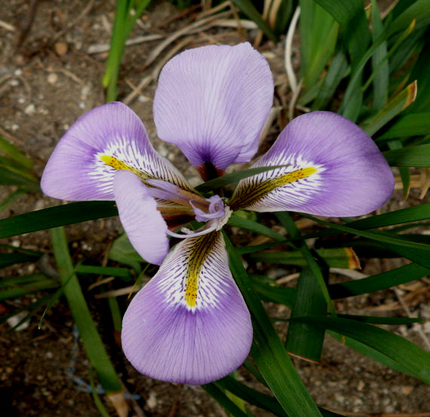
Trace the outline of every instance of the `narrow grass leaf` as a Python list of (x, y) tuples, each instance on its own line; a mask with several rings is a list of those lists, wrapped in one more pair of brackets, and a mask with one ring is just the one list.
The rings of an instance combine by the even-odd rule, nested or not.
[(430, 9), (429, 5), (428, 0), (418, 0), (411, 3), (410, 7), (403, 11), (389, 26), (387, 30), (389, 37), (397, 32), (402, 31), (409, 26), (411, 22), (415, 19), (417, 23), (428, 24), (430, 17)]
[(16, 253), (0, 253), (0, 268), (3, 268), (12, 265), (20, 263), (29, 262), (35, 262), (40, 258), (41, 254), (33, 254), (14, 252)]
[(329, 59), (333, 54), (335, 49), (339, 27), (339, 25), (329, 13), (315, 2), (310, 2), (306, 0), (300, 0), (299, 3), (301, 11), (300, 14), (301, 54), (301, 67), (303, 82), (303, 87), (306, 89), (315, 84), (323, 71)]
[[(264, 394), (256, 390), (251, 388), (229, 376), (226, 377), (214, 383), (214, 384), (224, 390), (227, 390), (245, 401), (262, 409), (270, 412), (279, 417), (288, 417), (288, 414), (282, 408), (276, 399), (270, 395)], [(323, 417), (344, 417), (340, 415), (321, 408), (319, 408)]]
[(380, 363), (385, 366), (410, 376), (415, 377), (415, 375), (411, 372), (408, 369), (386, 355), (372, 348), (365, 344), (353, 339), (332, 331), (328, 331), (326, 332), (339, 341), (343, 344), (353, 349), (357, 352), (374, 360)]
[(90, 274), (103, 275), (119, 277), (124, 278), (132, 278), (129, 270), (125, 268), (117, 267), (105, 267), (99, 266), (85, 265), (79, 264), (75, 269), (76, 274)]
[[(347, 269), (359, 269), (360, 267), (359, 261), (352, 248), (330, 248), (326, 249), (319, 249), (315, 251), (327, 264), (329, 267)], [(272, 263), (288, 265), (306, 266), (309, 263), (301, 251), (269, 251), (271, 252), (266, 252), (249, 255), (249, 258), (258, 261), (266, 263)]]
[[(327, 306), (318, 281), (310, 267), (305, 267), (300, 274), (294, 303), (291, 314), (291, 319), (297, 317), (318, 316), (320, 315), (325, 316), (327, 312)], [(311, 325), (290, 321), (288, 328), (286, 340), (286, 347), (287, 351), (302, 358), (308, 359), (312, 361), (319, 361), (321, 357), (325, 331)]]
[(363, 4), (361, 0), (352, 0), (348, 1), (338, 0), (315, 0), (319, 5), (332, 15), (335, 20), (342, 26), (343, 32), (342, 36), (350, 54), (353, 67), (354, 68), (366, 51), (371, 38), (369, 27), (365, 14)]
[(380, 273), (369, 277), (343, 283), (329, 285), (328, 289), (331, 297), (335, 299), (344, 298), (365, 294), (387, 289), (425, 277), (430, 273), (430, 269), (413, 263), (411, 263), (392, 270)]
[(263, 32), (268, 38), (275, 42), (277, 41), (276, 35), (275, 35), (270, 27), (264, 20), (261, 15), (257, 10), (254, 5), (252, 1), (248, 0), (232, 0), (232, 3), (236, 6), (249, 18), (254, 21), (257, 25)]
[(0, 220), (0, 238), (4, 238), (45, 229), (77, 223), (86, 221), (115, 216), (118, 214), (117, 209), (114, 202), (108, 201), (93, 201), (91, 202), (86, 202), (72, 203), (40, 210)]
[(344, 50), (340, 49), (334, 56), (332, 60), (313, 104), (312, 105), (312, 110), (321, 110), (327, 107), (329, 103), (336, 91), (340, 83), (345, 76), (347, 72), (348, 68), (348, 62)]
[(74, 272), (74, 268), (72, 262), (69, 252), (66, 236), (63, 228), (56, 228), (51, 230), (53, 250), (57, 264), (61, 281), (64, 286), (64, 293), (67, 299), (71, 312), (80, 334), (86, 351), (91, 364), (97, 373), (101, 384), (107, 394), (119, 392), (123, 392), (123, 387), (107, 354), (102, 341), (90, 313), (78, 280)]
[(44, 291), (55, 288), (58, 288), (59, 284), (58, 281), (46, 277), (42, 274), (37, 274), (39, 278), (29, 283), (21, 283), (17, 282), (10, 286), (9, 287), (5, 286), (0, 291), (0, 301), (5, 300), (17, 298), (40, 291)]
[[(406, 200), (409, 194), (411, 185), (411, 176), (409, 167), (398, 167), (399, 172), (403, 187), (403, 196), (405, 200)], [(403, 144), (398, 140), (390, 140), (387, 144), (390, 150), (401, 149), (403, 149)]]
[[(423, 32), (423, 39), (424, 45), (412, 69), (410, 76), (411, 81), (416, 79), (419, 87), (417, 97), (415, 101), (406, 111), (408, 113), (428, 112), (430, 108), (430, 72), (427, 70), (430, 66), (430, 42), (428, 42), (428, 28), (427, 31)], [(430, 11), (430, 7), (427, 6), (429, 11)]]
[(142, 270), (141, 264), (146, 262), (136, 251), (131, 244), (126, 234), (123, 234), (113, 242), (108, 255), (109, 259), (123, 264), (128, 265), (135, 270), (137, 274), (141, 274)]
[(254, 333), (254, 342), (251, 350), (251, 354), (264, 378), (281, 405), (290, 417), (320, 417), (321, 414), (309, 394), (299, 376), (291, 360), (288, 356), (267, 314), (252, 287), (252, 283), (242, 264), (241, 259), (236, 255), (235, 250), (229, 239), (225, 236), (227, 248), (230, 258), (230, 264), (232, 272), (250, 310), (253, 319)]
[(393, 124), (380, 136), (375, 139), (376, 142), (392, 139), (415, 136), (419, 136), (428, 135), (430, 131), (430, 112), (424, 112), (420, 113), (415, 113), (407, 114), (402, 116)]
[(394, 98), (390, 100), (386, 106), (382, 109), (363, 127), (365, 131), (370, 135), (368, 136), (373, 136), (378, 130), (384, 126), (406, 108), (413, 103), (416, 97), (417, 91), (417, 84), (415, 80), (405, 88), (401, 93), (397, 94)]
[(248, 169), (227, 174), (222, 176), (198, 185), (195, 189), (200, 192), (207, 192), (215, 190), (223, 187), (227, 185), (237, 183), (241, 180), (261, 173), (270, 171), (278, 168), (282, 168), (288, 165), (278, 165), (276, 166), (268, 166), (253, 168)]
[(389, 164), (393, 166), (403, 167), (407, 167), (426, 168), (430, 167), (430, 144), (425, 144), (423, 145), (411, 146), (405, 147), (401, 149), (390, 150), (383, 153)]
[(248, 417), (253, 414), (249, 414), (243, 411), (229, 398), (227, 396), (214, 382), (210, 384), (202, 385), (202, 388), (218, 402), (231, 416), (238, 417)]
[(423, 321), (419, 318), (399, 317), (385, 317), (373, 316), (359, 315), (339, 314), (338, 317), (351, 320), (355, 320), (361, 322), (370, 324), (393, 325), (400, 325), (418, 323)]
[(298, 240), (299, 244), (298, 248), (302, 253), (307, 262), (307, 264), (312, 271), (313, 274), (319, 284), (321, 292), (320, 295), (324, 298), (330, 312), (336, 316), (336, 312), (327, 289), (326, 280), (323, 273), (327, 266), (324, 261), (320, 258), (318, 254), (314, 252), (312, 254), (304, 240), (301, 240), (302, 236), (299, 230), (295, 224), (291, 216), (286, 212), (279, 212), (275, 214), (280, 221), (287, 230), (293, 240)]
[(297, 288), (284, 288), (278, 287), (274, 285), (269, 285), (265, 283), (257, 276), (252, 276), (252, 285), (253, 289), (257, 292), (262, 300), (266, 301), (273, 302), (285, 305), (291, 308), (293, 304), (296, 294)]
[(430, 353), (421, 348), (409, 341), (395, 334), (374, 326), (352, 320), (341, 318), (335, 318), (307, 317), (294, 320), (308, 323), (337, 332), (358, 341), (387, 356), (405, 368), (417, 378), (421, 379), (424, 383), (430, 383)]
[(33, 166), (33, 162), (28, 158), (15, 146), (9, 142), (0, 135), (0, 151), (15, 161), (19, 164), (28, 169), (31, 169)]
[[(383, 42), (375, 51), (374, 55), (372, 57), (372, 66), (374, 75), (373, 84), (373, 107), (376, 110), (382, 110), (386, 104), (388, 99), (389, 81), (389, 64), (386, 58), (387, 54), (387, 42)], [(376, 0), (372, 0), (371, 6), (372, 37), (374, 41), (383, 33), (384, 29), (377, 1)]]
[(9, 194), (1, 201), (0, 202), (0, 213), (2, 212), (24, 195), (27, 194), (27, 191), (23, 189), (19, 188), (18, 189), (14, 191)]
[(330, 223), (315, 217), (308, 215), (303, 215), (319, 223), (328, 226), (343, 232), (355, 234), (366, 238), (378, 241), (385, 244), (390, 244), (403, 247), (408, 248), (419, 250), (422, 252), (426, 252), (430, 251), (430, 245), (423, 243), (417, 242), (410, 238), (405, 237), (391, 233), (386, 232), (374, 231), (370, 231), (357, 229), (347, 226)]
[(245, 230), (271, 238), (278, 241), (285, 240), (285, 237), (280, 234), (272, 229), (269, 228), (255, 221), (243, 218), (235, 213), (233, 213), (228, 222), (228, 225), (238, 227)]

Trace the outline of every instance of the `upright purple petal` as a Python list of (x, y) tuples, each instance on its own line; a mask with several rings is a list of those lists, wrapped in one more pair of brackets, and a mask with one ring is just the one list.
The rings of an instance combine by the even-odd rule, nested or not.
[(375, 210), (387, 201), (394, 189), (394, 180), (391, 170), (383, 156), (373, 141), (363, 130), (347, 119), (337, 114), (329, 112), (314, 112), (297, 117), (285, 128), (273, 146), (253, 167), (267, 166), (288, 165), (284, 168), (280, 168), (245, 179), (240, 182), (231, 201), (233, 208), (243, 208), (261, 212), (289, 210), (324, 216), (356, 216), (365, 214)]
[(120, 220), (129, 239), (131, 244), (142, 257), (150, 263), (160, 265), (167, 254), (169, 250), (169, 242), (167, 236), (167, 225), (161, 214), (157, 209), (157, 205), (154, 199), (150, 194), (148, 189), (135, 174), (128, 171), (119, 171), (115, 174), (114, 183), (114, 192), (115, 198), (118, 208)]
[(167, 63), (161, 72), (154, 100), (154, 116), (159, 138), (178, 146), (194, 166), (201, 167), (206, 162), (210, 162), (220, 170), (224, 170), (229, 164), (247, 162), (257, 151), (259, 137), (273, 102), (273, 81), (269, 66), (265, 58), (247, 43), (234, 46), (222, 46), (212, 45), (188, 50), (176, 56)]
[(204, 236), (187, 239), (178, 244), (166, 258), (155, 276), (133, 299), (124, 316), (122, 335), (122, 344), (126, 356), (139, 372), (157, 379), (172, 382), (192, 384), (203, 384), (222, 378), (240, 366), (248, 354), (252, 340), (252, 327), (249, 313), (245, 303), (231, 275), (228, 265), (228, 259), (221, 233), (217, 232)]
[(119, 169), (129, 170), (144, 177), (156, 178), (169, 181), (185, 189), (189, 189), (185, 179), (172, 165), (155, 151), (149, 141), (143, 124), (136, 114), (124, 104), (117, 102), (113, 102), (95, 108), (78, 119), (60, 140), (49, 160), (43, 174), (41, 185), (44, 193), (52, 197), (68, 200), (113, 200), (113, 179), (115, 172)]

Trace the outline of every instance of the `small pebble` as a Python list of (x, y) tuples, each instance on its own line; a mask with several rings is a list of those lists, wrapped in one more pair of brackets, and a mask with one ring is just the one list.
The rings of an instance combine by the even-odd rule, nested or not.
[(30, 104), (25, 108), (24, 113), (28, 115), (33, 115), (35, 113), (36, 109), (34, 104)]
[(157, 404), (157, 402), (156, 393), (152, 391), (149, 394), (148, 401), (147, 399), (146, 403), (149, 408), (155, 408)]
[(56, 84), (56, 83), (58, 80), (58, 74), (57, 74), (53, 72), (49, 74), (47, 78), (47, 82), (50, 84)]
[(68, 47), (66, 43), (62, 42), (59, 42), (54, 44), (54, 50), (59, 56), (63, 56), (67, 53), (68, 49)]
[(413, 386), (402, 386), (401, 389), (402, 394), (406, 396), (410, 395), (411, 391), (412, 392), (414, 388)]
[[(7, 319), (7, 322), (11, 328), (15, 327), (18, 323), (26, 317), (28, 313), (23, 311)], [(13, 330), (18, 331), (22, 331), (28, 328), (29, 326), (29, 320), (27, 320)]]

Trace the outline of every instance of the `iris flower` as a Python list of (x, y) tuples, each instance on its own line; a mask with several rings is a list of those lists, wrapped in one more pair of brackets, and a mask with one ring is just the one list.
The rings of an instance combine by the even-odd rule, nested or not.
[[(166, 381), (193, 384), (204, 384), (227, 375), (241, 365), (249, 352), (252, 340), (252, 326), (249, 312), (229, 269), (228, 258), (221, 230), (234, 210), (250, 210), (258, 212), (294, 211), (323, 216), (358, 216), (374, 211), (390, 197), (393, 189), (393, 177), (389, 167), (372, 139), (356, 125), (339, 115), (320, 111), (299, 116), (286, 126), (271, 149), (251, 167), (278, 167), (241, 180), (230, 200), (214, 194), (208, 198), (198, 193), (172, 164), (157, 153), (150, 143), (143, 124), (133, 111), (118, 101), (95, 108), (77, 120), (60, 140), (48, 162), (42, 178), (42, 188), (46, 195), (65, 200), (115, 200), (123, 227), (136, 251), (148, 262), (161, 265), (157, 273), (133, 299), (124, 316), (122, 342), (125, 354), (136, 369), (146, 375)], [(248, 162), (256, 154), (260, 135), (273, 102), (273, 81), (267, 60), (247, 43), (234, 46), (206, 46), (186, 51), (171, 59), (161, 72), (154, 100), (154, 116), (158, 135), (161, 139), (178, 147), (206, 179), (221, 175), (230, 164)], [(193, 219), (205, 224), (197, 231), (181, 228), (176, 232), (171, 231)], [(169, 235), (183, 239), (169, 252)]]

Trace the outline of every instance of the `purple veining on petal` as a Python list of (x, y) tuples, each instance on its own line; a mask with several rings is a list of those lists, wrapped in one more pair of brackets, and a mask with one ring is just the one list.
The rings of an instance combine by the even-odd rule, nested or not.
[(257, 150), (259, 137), (273, 102), (273, 79), (268, 63), (262, 55), (252, 48), (249, 43), (243, 43), (235, 46), (213, 45), (188, 50), (174, 57), (166, 64), (161, 73), (154, 101), (154, 116), (158, 134), (161, 139), (177, 145), (195, 167), (200, 167), (206, 162), (210, 162), (219, 170), (223, 170), (231, 164), (249, 161)]
[(316, 168), (316, 172), (303, 179), (289, 183), (269, 193), (262, 198), (243, 208), (261, 212), (292, 210), (317, 215), (338, 217), (363, 215), (377, 209), (388, 200), (394, 190), (394, 179), (390, 167), (374, 142), (363, 130), (349, 120), (337, 114), (329, 112), (314, 112), (297, 117), (285, 128), (273, 146), (253, 167), (282, 165), (287, 164), (287, 168), (281, 168), (254, 176), (241, 181), (235, 193), (252, 194), (253, 184), (264, 182), (288, 172), (305, 168)]
[(117, 102), (112, 102), (93, 109), (79, 118), (60, 140), (46, 165), (41, 182), (43, 192), (51, 197), (74, 201), (91, 200), (113, 200), (113, 178), (117, 170), (104, 162), (101, 157), (105, 155), (116, 158), (132, 170), (140, 171), (156, 178), (170, 181), (185, 189), (192, 189), (184, 178), (169, 161), (163, 158), (155, 151), (150, 143), (144, 126), (136, 114), (124, 104)]
[[(187, 239), (178, 244), (166, 258), (156, 275), (133, 299), (124, 316), (122, 335), (123, 349), (128, 359), (139, 372), (152, 377), (171, 382), (194, 384), (204, 384), (218, 379), (234, 371), (246, 358), (252, 342), (252, 327), (249, 312), (228, 268), (228, 259), (221, 233)], [(192, 307), (186, 303), (187, 273), (190, 262), (198, 267), (198, 286), (196, 304)]]
[(119, 171), (115, 174), (114, 183), (114, 190), (115, 200), (117, 204), (121, 222), (131, 243), (138, 253), (147, 261), (154, 264), (160, 265), (167, 254), (169, 250), (169, 242), (167, 236), (167, 225), (157, 208), (156, 202), (149, 192), (149, 187), (143, 184), (137, 176), (128, 171)]

